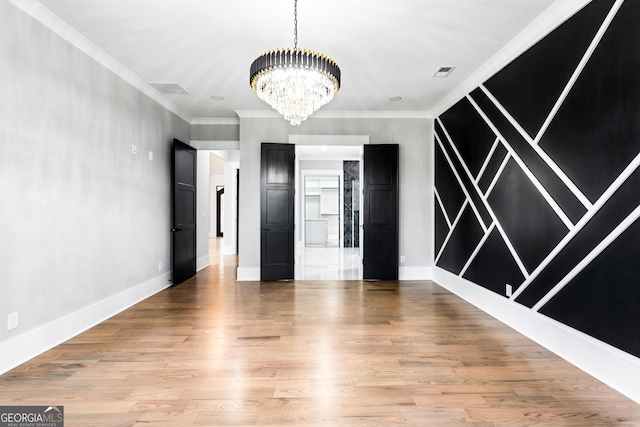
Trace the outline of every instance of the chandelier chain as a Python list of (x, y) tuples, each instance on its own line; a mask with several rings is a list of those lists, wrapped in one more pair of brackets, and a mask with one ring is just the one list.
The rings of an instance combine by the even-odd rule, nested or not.
[(298, 37), (298, 33), (297, 29), (298, 25), (297, 16), (297, 0), (295, 0), (294, 3), (294, 45), (295, 49), (297, 49)]

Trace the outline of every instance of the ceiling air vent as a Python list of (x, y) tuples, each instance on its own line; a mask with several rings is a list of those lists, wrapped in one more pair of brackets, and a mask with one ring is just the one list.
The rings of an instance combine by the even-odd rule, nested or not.
[(433, 77), (447, 77), (455, 68), (456, 67), (441, 67), (434, 73)]
[(155, 89), (159, 92), (163, 94), (189, 94), (181, 85), (177, 83), (157, 82), (150, 82), (149, 84)]

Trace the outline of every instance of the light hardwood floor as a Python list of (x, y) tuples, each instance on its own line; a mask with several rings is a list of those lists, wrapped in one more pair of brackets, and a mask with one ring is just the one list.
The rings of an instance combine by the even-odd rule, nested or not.
[(258, 283), (235, 283), (235, 258), (212, 255), (212, 265), (187, 282), (164, 291), (0, 377), (0, 405), (64, 405), (66, 426), (250, 426), (261, 425), (320, 426), (604, 426), (617, 425), (640, 426), (640, 406), (431, 282), (369, 282), (353, 281)]

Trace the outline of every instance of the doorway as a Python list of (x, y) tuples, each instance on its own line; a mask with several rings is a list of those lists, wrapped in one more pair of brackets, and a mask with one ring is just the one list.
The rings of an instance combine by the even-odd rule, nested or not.
[(296, 144), (296, 246), (295, 280), (358, 280), (362, 278), (362, 267), (360, 237), (360, 217), (359, 213), (361, 193), (359, 184), (360, 176), (362, 146), (310, 146)]
[(237, 221), (238, 211), (237, 207), (238, 191), (238, 185), (237, 175), (239, 168), (239, 150), (209, 150), (209, 156), (209, 221), (209, 237), (217, 237), (220, 241), (220, 252), (226, 255), (237, 254)]

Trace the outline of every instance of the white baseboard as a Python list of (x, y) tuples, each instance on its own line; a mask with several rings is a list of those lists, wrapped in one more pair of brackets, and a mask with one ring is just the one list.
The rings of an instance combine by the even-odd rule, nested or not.
[(169, 287), (172, 272), (169, 272), (124, 291), (46, 324), (33, 330), (28, 331), (7, 341), (0, 343), (0, 374), (4, 373), (87, 330), (105, 320), (149, 297)]
[(237, 267), (237, 281), (260, 281), (260, 272), (261, 272), (260, 268), (255, 268)]
[(547, 317), (524, 306), (492, 292), (480, 286), (461, 278), (438, 267), (434, 267), (433, 280), (440, 285), (546, 348), (592, 376), (640, 404), (640, 359)]
[(433, 267), (426, 267), (399, 267), (399, 280), (432, 280), (433, 274)]
[(209, 254), (205, 256), (197, 259), (196, 262), (196, 271), (199, 271), (209, 266), (210, 264), (210, 259)]

